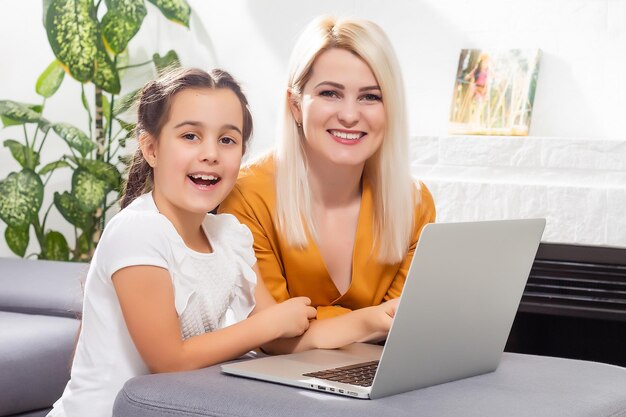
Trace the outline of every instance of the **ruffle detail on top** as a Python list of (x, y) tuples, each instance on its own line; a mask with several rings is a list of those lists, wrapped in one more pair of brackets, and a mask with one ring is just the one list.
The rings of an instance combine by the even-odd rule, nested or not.
[(232, 215), (208, 215), (203, 226), (213, 248), (213, 253), (207, 254), (192, 251), (180, 240), (172, 244), (173, 267), (170, 271), (175, 293), (175, 305), (179, 318), (183, 340), (233, 324), (246, 318), (254, 308), (254, 291), (256, 284), (256, 275), (251, 267), (256, 261), (252, 247), (252, 236), (248, 229), (240, 224)]
[(257, 282), (257, 275), (252, 268), (257, 262), (253, 247), (253, 237), (248, 227), (242, 224), (231, 214), (208, 215), (205, 222), (206, 230), (215, 235), (217, 240), (226, 249), (232, 253), (232, 258), (239, 271), (239, 278), (235, 283), (234, 296), (226, 313), (225, 320), (222, 327), (234, 324), (247, 318), (255, 306), (254, 294)]

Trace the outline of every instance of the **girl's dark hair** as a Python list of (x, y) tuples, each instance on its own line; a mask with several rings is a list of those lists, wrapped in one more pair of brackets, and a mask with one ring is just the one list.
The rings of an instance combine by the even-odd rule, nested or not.
[[(247, 100), (238, 83), (228, 72), (218, 69), (213, 70), (209, 73), (200, 69), (192, 68), (177, 68), (162, 74), (158, 79), (151, 81), (144, 86), (137, 101), (138, 105), (137, 122), (135, 129), (136, 139), (146, 133), (157, 139), (168, 118), (172, 97), (180, 91), (191, 88), (229, 89), (237, 96), (242, 106), (243, 118), (243, 148), (244, 154), (253, 129), (252, 119)], [(125, 184), (123, 195), (120, 202), (121, 208), (128, 206), (131, 202), (142, 194), (152, 189), (153, 183), (153, 175), (152, 168), (144, 158), (140, 148), (138, 148), (133, 157), (128, 170), (128, 178)]]

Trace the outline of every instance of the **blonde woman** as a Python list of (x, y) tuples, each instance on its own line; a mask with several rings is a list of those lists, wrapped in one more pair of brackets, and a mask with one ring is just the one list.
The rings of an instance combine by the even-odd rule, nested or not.
[(276, 149), (243, 169), (234, 189), (220, 207), (220, 211), (233, 214), (252, 231), (260, 275), (277, 302), (298, 296), (308, 296), (317, 310), (317, 319), (337, 318), (348, 326), (355, 311), (399, 297), (418, 238), (424, 225), (435, 220), (435, 206), (431, 195), (425, 186), (411, 178), (408, 155), (408, 133), (403, 84), (398, 62), (388, 39), (379, 26), (370, 21), (321, 17), (311, 22), (299, 37), (291, 58), (280, 133)]

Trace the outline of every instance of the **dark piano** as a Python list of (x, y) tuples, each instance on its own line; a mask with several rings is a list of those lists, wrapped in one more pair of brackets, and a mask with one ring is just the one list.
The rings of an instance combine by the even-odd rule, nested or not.
[(507, 351), (596, 361), (626, 366), (626, 249), (605, 247), (552, 244), (541, 243), (506, 347)]

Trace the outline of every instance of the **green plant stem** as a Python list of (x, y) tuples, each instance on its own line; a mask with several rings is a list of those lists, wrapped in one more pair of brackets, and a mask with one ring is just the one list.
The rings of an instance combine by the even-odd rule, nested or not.
[[(39, 124), (38, 124), (36, 129), (35, 132), (32, 145), (33, 145), (33, 151), (35, 146), (39, 130), (40, 130)], [(43, 114), (44, 108), (45, 108), (46, 98), (44, 97), (43, 99), (41, 113), (39, 114)]]
[[(116, 147), (111, 154), (111, 159), (115, 157), (119, 151), (121, 147), (121, 146), (118, 141), (118, 143)], [(110, 160), (109, 161), (110, 163)]]
[(75, 246), (74, 250), (72, 252), (72, 256), (73, 254), (72, 260), (74, 261), (78, 260), (80, 251), (80, 247), (78, 235), (78, 230), (76, 226), (74, 226)]
[[(106, 158), (106, 162), (109, 163), (111, 158), (111, 154), (112, 134), (113, 117), (109, 117), (108, 123), (107, 140), (106, 148), (107, 152)], [(113, 108), (115, 99), (115, 95), (111, 94), (110, 107), (110, 113), (108, 114), (112, 115), (113, 113)], [(115, 60), (116, 58), (117, 60), (117, 54), (116, 56)]]
[[(115, 95), (111, 94), (110, 104), (109, 111), (109, 119), (107, 120), (108, 124), (107, 128), (106, 149), (106, 162), (108, 163), (110, 162), (111, 154), (112, 134), (113, 126), (112, 128), (113, 122), (113, 109), (115, 101)], [(114, 60), (114, 65), (117, 61), (117, 55), (115, 55)]]
[(48, 175), (46, 179), (43, 184), (44, 188), (44, 190), (46, 186), (52, 175), (53, 171), (51, 171)]
[[(84, 106), (88, 116), (88, 128), (90, 139), (94, 140), (93, 139), (93, 133), (92, 129), (93, 123), (93, 119), (89, 108)], [(81, 99), (84, 103), (84, 105), (88, 106), (84, 89), (84, 84), (81, 83)]]
[(32, 224), (38, 241), (41, 249), (41, 252), (44, 252), (45, 244), (44, 240), (45, 240), (44, 230), (42, 226), (40, 225), (39, 220), (40, 219), (36, 218)]
[[(116, 133), (112, 136), (111, 141), (111, 142), (119, 138), (117, 137), (123, 132), (125, 132), (125, 129), (122, 127), (120, 127)], [(110, 155), (113, 156), (115, 155)]]
[(48, 135), (49, 131), (50, 130), (46, 131), (43, 138), (37, 151), (37, 154), (40, 154), (41, 151)]
[[(69, 146), (70, 153), (71, 151), (72, 157), (75, 159), (73, 160), (78, 160), (78, 158), (75, 153), (73, 149), (70, 147)], [(77, 168), (72, 168), (75, 169)]]
[(105, 142), (106, 138), (104, 137), (103, 122), (104, 115), (103, 112), (103, 92), (101, 88), (96, 86), (95, 93), (95, 115), (96, 113), (95, 122), (95, 141), (97, 145), (96, 152), (96, 160), (104, 160), (104, 152)]
[(129, 65), (117, 68), (119, 72), (126, 69), (144, 66), (152, 63), (153, 61), (154, 60), (150, 60), (145, 62), (137, 64)]
[[(109, 117), (107, 121), (108, 123), (106, 143), (106, 162), (110, 164), (111, 154), (112, 132), (113, 116), (114, 112), (113, 111), (115, 100), (115, 95), (111, 93), (111, 97), (109, 105)], [(107, 197), (105, 197), (102, 203), (102, 208), (103, 212), (99, 220), (99, 227), (100, 231), (103, 231), (105, 226), (105, 220), (107, 201)], [(114, 67), (116, 67), (118, 58), (118, 54), (114, 54), (113, 63)]]
[(107, 211), (117, 204), (117, 201), (113, 201), (112, 203), (106, 206), (106, 209), (105, 214), (106, 212)]
[(26, 147), (30, 147), (30, 145), (26, 128), (26, 126), (25, 124), (21, 125), (23, 126), (24, 135)]
[[(52, 202), (47, 209), (44, 216), (42, 224), (42, 229), (45, 230), (45, 227), (49, 213), (54, 204), (54, 202)], [(50, 177), (51, 176), (47, 177), (50, 178)], [(46, 181), (47, 183), (47, 180)]]

